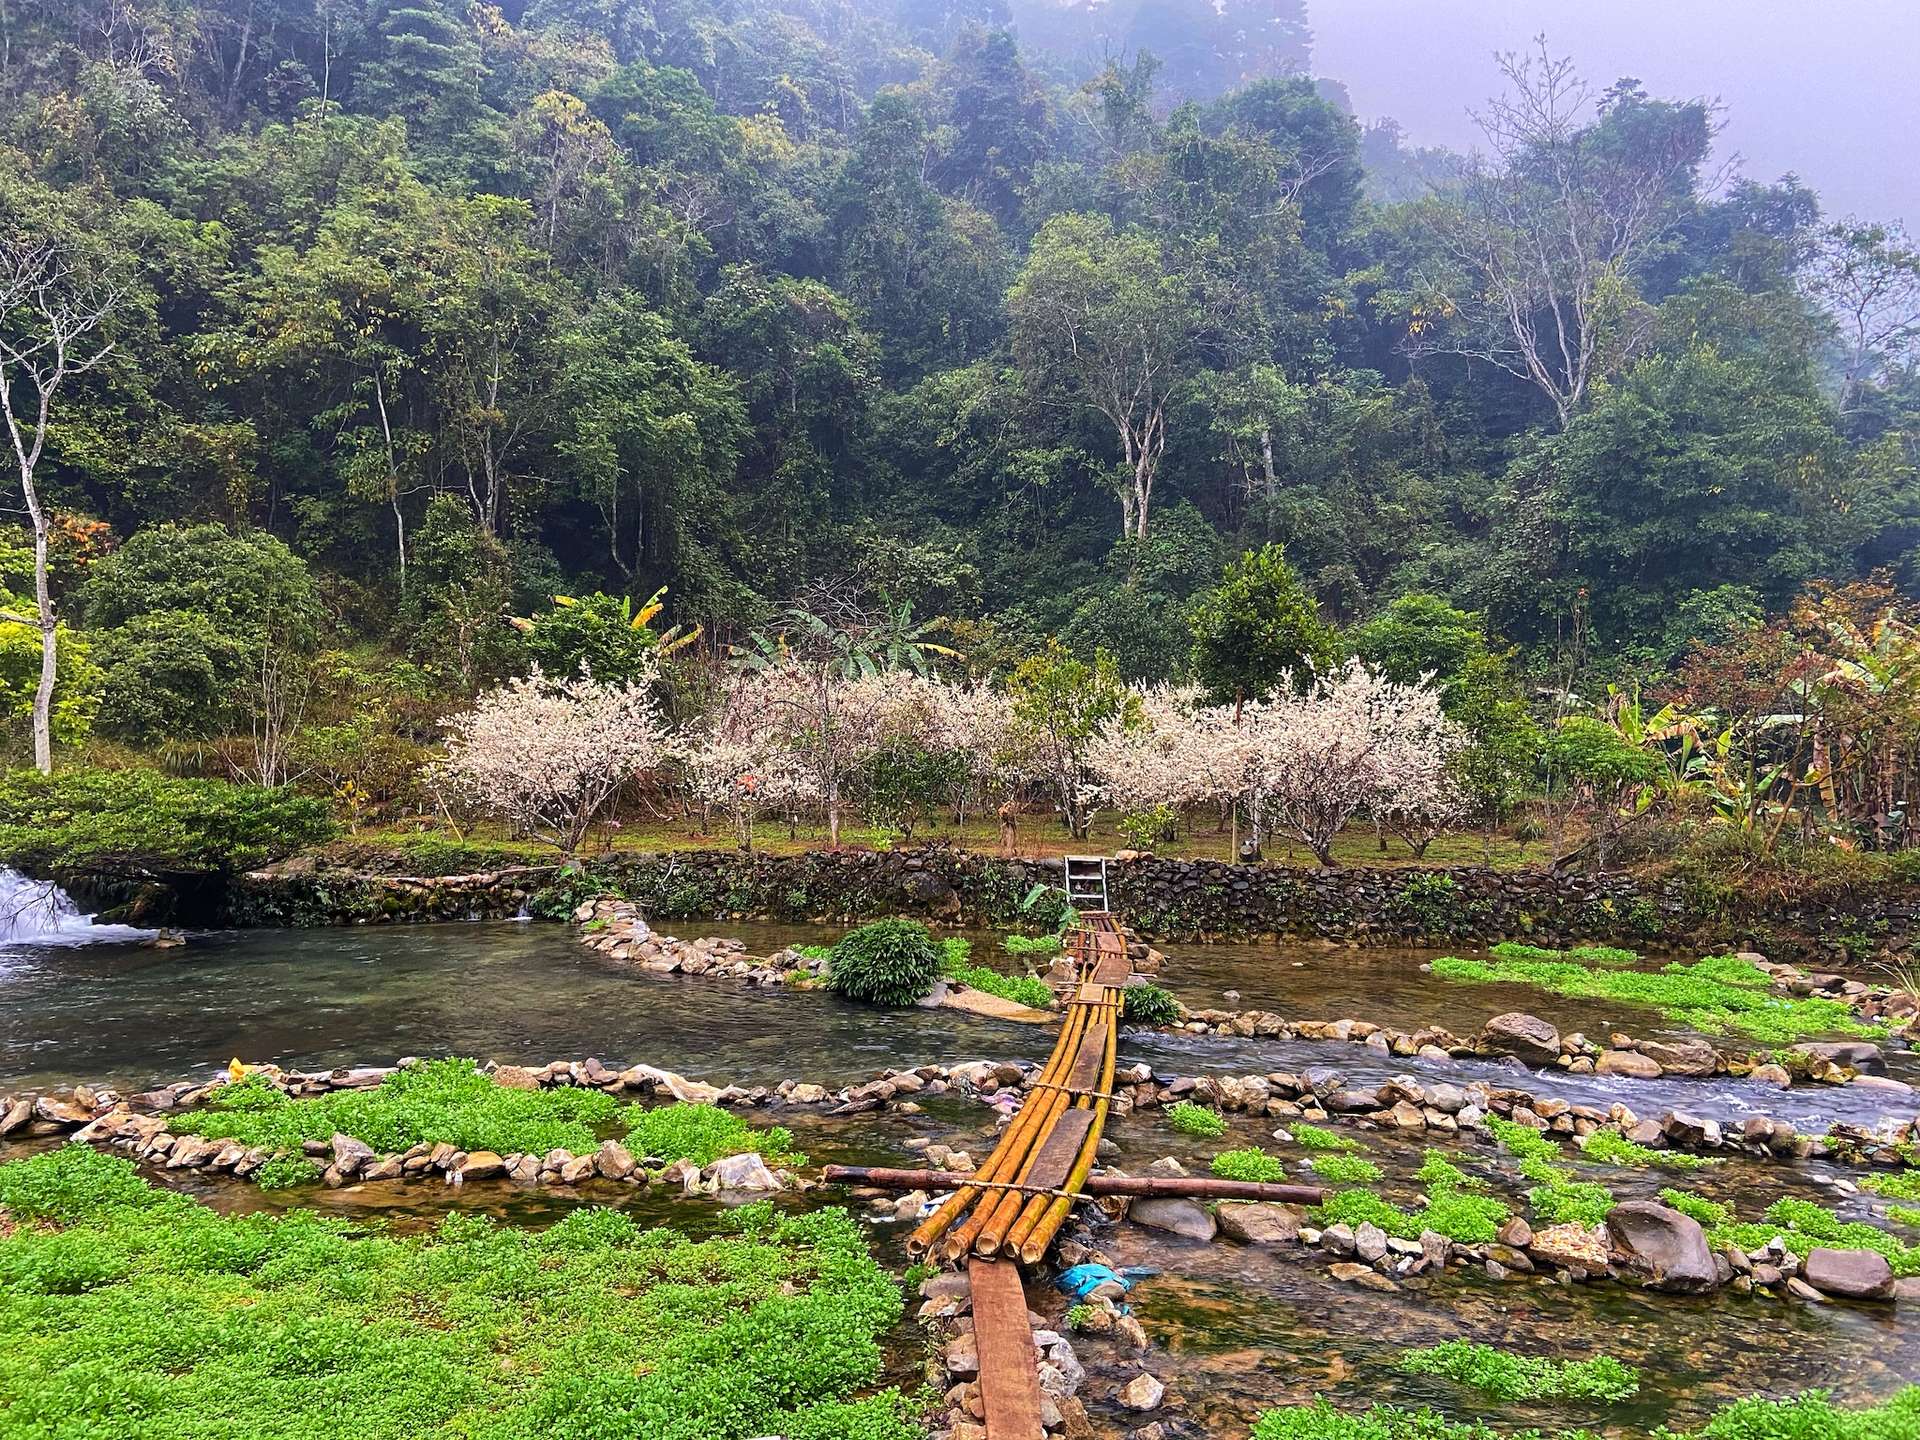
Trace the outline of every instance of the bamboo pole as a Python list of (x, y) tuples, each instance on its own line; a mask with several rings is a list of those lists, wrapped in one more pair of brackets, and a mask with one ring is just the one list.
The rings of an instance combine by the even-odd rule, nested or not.
[[(1108, 1019), (1098, 1099), (1093, 1102), (1094, 1119), (1063, 1188), (1070, 1192), (1081, 1190), (1092, 1169), (1108, 1111), (1117, 1055), (1117, 1039), (1120, 998), (1118, 990), (1109, 990), (1110, 1003), (1105, 1007)], [(1009, 1235), (1010, 1244), (1027, 1264), (1037, 1264), (1071, 1211), (1074, 1202), (1070, 1195), (1048, 1201), (1038, 1197)]]

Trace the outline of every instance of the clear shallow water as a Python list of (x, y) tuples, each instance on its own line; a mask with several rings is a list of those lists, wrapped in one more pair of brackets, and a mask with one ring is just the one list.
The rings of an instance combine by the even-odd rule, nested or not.
[[(138, 1087), (198, 1074), (236, 1057), (302, 1067), (390, 1063), (401, 1056), (455, 1054), (514, 1063), (588, 1057), (665, 1066), (696, 1076), (754, 1084), (791, 1077), (841, 1084), (881, 1068), (983, 1056), (1015, 1058), (1044, 1054), (1050, 1037), (1027, 1027), (940, 1011), (875, 1012), (823, 995), (649, 974), (594, 955), (557, 925), (492, 923), (299, 931), (242, 931), (196, 936), (184, 947), (158, 950), (141, 946), (25, 947), (0, 953), (0, 1088), (97, 1080)], [(765, 949), (813, 936), (786, 927)], [(684, 934), (727, 933), (728, 926), (684, 927)]]
[[(0, 950), (0, 1089), (94, 1078), (137, 1086), (212, 1070), (233, 1055), (299, 1065), (384, 1062), (412, 1052), (524, 1061), (587, 1056), (662, 1064), (699, 1077), (765, 1083), (789, 1076), (841, 1082), (890, 1066), (976, 1057), (1038, 1058), (1052, 1032), (936, 1011), (872, 1012), (820, 995), (637, 972), (588, 952), (562, 926), (488, 924), (200, 935), (184, 948), (34, 946)], [(1184, 1433), (1240, 1438), (1261, 1409), (1325, 1394), (1346, 1406), (1391, 1399), (1520, 1424), (1581, 1425), (1640, 1434), (1662, 1420), (1691, 1424), (1733, 1396), (1827, 1386), (1849, 1401), (1871, 1400), (1920, 1377), (1920, 1314), (1888, 1307), (1789, 1307), (1769, 1300), (1644, 1298), (1617, 1286), (1493, 1285), (1468, 1272), (1385, 1297), (1339, 1284), (1300, 1252), (1197, 1245), (1123, 1225), (1101, 1234), (1121, 1262), (1159, 1269), (1134, 1295), (1154, 1348), (1137, 1358), (1090, 1337), (1079, 1343), (1098, 1434), (1119, 1437), (1138, 1425), (1112, 1398), (1142, 1366), (1173, 1382)], [(420, 1185), (267, 1193), (189, 1173), (155, 1177), (229, 1210), (314, 1206), (348, 1219), (418, 1230), (455, 1208), (537, 1227), (582, 1204), (616, 1204), (643, 1221), (701, 1234), (721, 1220), (714, 1203), (594, 1183), (573, 1192)], [(1646, 1393), (1618, 1411), (1494, 1406), (1443, 1380), (1400, 1376), (1392, 1366), (1402, 1348), (1459, 1336), (1573, 1358), (1605, 1349), (1643, 1368)], [(1450, 1065), (1378, 1057), (1359, 1045), (1129, 1034), (1124, 1053), (1170, 1074), (1239, 1074), (1326, 1064), (1360, 1083), (1400, 1074), (1527, 1083), (1524, 1071), (1480, 1061)], [(936, 1096), (921, 1116), (779, 1114), (814, 1162), (913, 1164), (907, 1140), (918, 1135), (985, 1154), (994, 1141), (994, 1115), (972, 1101)], [(1729, 1082), (1637, 1084), (1552, 1075), (1535, 1088), (1597, 1103), (1622, 1097), (1646, 1114), (1675, 1103), (1733, 1119), (1749, 1107), (1811, 1126), (1880, 1097), (1817, 1088), (1783, 1093)], [(1783, 1193), (1821, 1199), (1855, 1218), (1873, 1202), (1836, 1196), (1827, 1167), (1729, 1164), (1686, 1175), (1579, 1166), (1628, 1198), (1677, 1182), (1755, 1212)], [(1439, 984), (1417, 972), (1417, 957), (1267, 948), (1243, 956), (1177, 947), (1165, 978), (1177, 988), (1215, 983), (1208, 965), (1239, 976), (1244, 1004), (1263, 1004), (1244, 977), (1303, 959), (1299, 996), (1312, 999), (1311, 978), (1335, 985), (1358, 958), (1397, 978), (1410, 1005)], [(1222, 1140), (1192, 1141), (1149, 1111), (1113, 1122), (1114, 1164), (1136, 1173), (1168, 1154), (1200, 1172), (1220, 1149), (1262, 1143), (1307, 1180), (1304, 1152), (1272, 1139), (1273, 1124), (1238, 1115)], [(1410, 1204), (1424, 1142), (1382, 1132), (1362, 1137), (1366, 1153), (1388, 1172), (1381, 1193)], [(684, 925), (680, 934), (738, 933), (757, 954), (836, 933), (797, 926)], [(1515, 1200), (1521, 1186), (1488, 1142), (1449, 1145), (1450, 1154)], [(925, 1344), (909, 1321), (895, 1338), (889, 1376), (913, 1384)], [(898, 1272), (905, 1224), (874, 1224), (875, 1253)], [(865, 1202), (825, 1189), (781, 1200), (791, 1206)], [(1066, 1302), (1034, 1286), (1033, 1304), (1057, 1324)], [(1, 1159), (50, 1142), (0, 1147)], [(991, 955), (991, 937), (976, 936), (976, 955)]]

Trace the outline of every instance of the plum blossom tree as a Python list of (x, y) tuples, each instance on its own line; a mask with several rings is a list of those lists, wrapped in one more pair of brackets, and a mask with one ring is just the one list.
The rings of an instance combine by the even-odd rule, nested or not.
[(764, 812), (802, 800), (807, 788), (781, 725), (782, 716), (759, 671), (736, 672), (713, 712), (687, 730), (679, 766), (690, 797), (701, 805), (719, 808), (731, 821), (740, 849), (751, 851), (756, 820)]
[(664, 764), (672, 750), (668, 729), (646, 684), (603, 684), (586, 675), (557, 682), (537, 669), (481, 695), (470, 710), (450, 721), (445, 756), (429, 774), (436, 792), (473, 809), (505, 819), (516, 831), (537, 837), (570, 855), (577, 851), (591, 825), (625, 783)]
[(1234, 707), (1207, 705), (1199, 686), (1154, 686), (1141, 694), (1131, 724), (1119, 717), (1104, 723), (1089, 743), (1086, 763), (1093, 777), (1090, 797), (1136, 817), (1155, 812), (1236, 797), (1248, 787), (1248, 749), (1246, 732), (1234, 724)]
[(849, 674), (833, 664), (791, 657), (751, 669), (767, 712), (782, 761), (793, 778), (793, 793), (819, 805), (826, 815), (830, 847), (839, 848), (843, 816), (852, 779), (883, 733), (883, 720), (900, 673), (889, 671)]
[(1272, 829), (1303, 842), (1323, 865), (1333, 865), (1333, 839), (1353, 816), (1371, 807), (1436, 820), (1442, 810), (1447, 762), (1466, 740), (1441, 710), (1439, 691), (1426, 683), (1406, 684), (1393, 681), (1354, 658), (1340, 671), (1319, 678), (1301, 694), (1284, 685), (1272, 701), (1248, 708), (1243, 718), (1254, 753), (1262, 817)]

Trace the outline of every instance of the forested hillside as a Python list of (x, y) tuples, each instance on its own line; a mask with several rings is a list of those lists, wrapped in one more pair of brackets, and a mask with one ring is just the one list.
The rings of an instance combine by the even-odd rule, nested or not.
[[(737, 642), (800, 596), (895, 614), (992, 672), (1058, 638), (1083, 658), (1105, 648), (1126, 680), (1178, 678), (1189, 665), (1191, 608), (1235, 555), (1277, 541), (1326, 621), (1357, 625), (1412, 592), (1444, 597), (1542, 680), (1652, 676), (1821, 581), (1916, 580), (1919, 278), (1899, 230), (1822, 214), (1814, 178), (1728, 179), (1711, 160), (1715, 109), (1622, 82), (1585, 87), (1547, 51), (1516, 59), (1476, 162), (1407, 148), (1389, 124), (1362, 133), (1335, 82), (1305, 77), (1310, 41), (1298, 6), (1005, 7), (997, 0), (531, 0), (28, 0), (0, 10), (4, 220), (13, 272), (50, 254), (82, 327), (34, 475), (49, 518), (51, 599), (77, 639), (63, 663), (104, 736), (176, 744), (247, 729), (233, 685), (258, 691), (262, 630), (336, 657), (336, 688), (428, 714), (526, 666), (525, 626), (559, 595), (668, 596), (661, 621)], [(23, 716), (40, 664), (36, 627), (7, 626), (9, 700)], [(32, 287), (10, 294), (15, 343), (43, 332)], [(31, 610), (31, 545), (20, 531), (6, 583)], [(36, 391), (17, 362), (8, 389), (30, 445)]]

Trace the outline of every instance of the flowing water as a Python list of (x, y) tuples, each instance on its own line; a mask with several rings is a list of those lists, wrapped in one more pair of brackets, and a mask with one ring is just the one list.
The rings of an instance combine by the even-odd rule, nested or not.
[[(210, 1072), (233, 1056), (314, 1067), (450, 1053), (517, 1062), (586, 1057), (658, 1064), (702, 1078), (768, 1084), (789, 1076), (840, 1084), (891, 1066), (969, 1058), (1039, 1058), (1052, 1031), (935, 1010), (875, 1012), (820, 994), (640, 972), (589, 952), (562, 926), (509, 923), (195, 935), (183, 948), (153, 949), (139, 934), (98, 929), (58, 902), (0, 942), (0, 1090), (94, 1079), (131, 1087)], [(1100, 1435), (1122, 1436), (1139, 1424), (1113, 1397), (1143, 1367), (1171, 1381), (1182, 1434), (1240, 1438), (1261, 1409), (1323, 1394), (1349, 1406), (1388, 1399), (1521, 1424), (1643, 1431), (1662, 1421), (1690, 1425), (1733, 1396), (1825, 1385), (1849, 1401), (1868, 1401), (1920, 1376), (1920, 1318), (1913, 1307), (1791, 1306), (1759, 1297), (1653, 1298), (1611, 1285), (1565, 1287), (1534, 1279), (1494, 1285), (1473, 1272), (1414, 1282), (1398, 1297), (1342, 1286), (1302, 1252), (1197, 1244), (1122, 1225), (1100, 1232), (1120, 1262), (1159, 1270), (1133, 1296), (1154, 1348), (1142, 1358), (1090, 1336), (1078, 1347), (1091, 1375), (1084, 1390)], [(1192, 1004), (1264, 1006), (1309, 1019), (1354, 1014), (1404, 1025), (1434, 1020), (1470, 1032), (1489, 1014), (1520, 1005), (1566, 1026), (1604, 1035), (1608, 1019), (1530, 992), (1514, 997), (1436, 981), (1418, 969), (1426, 954), (1272, 946), (1173, 947), (1164, 981)], [(1457, 1082), (1482, 1077), (1599, 1104), (1622, 1097), (1646, 1114), (1677, 1103), (1731, 1120), (1756, 1109), (1810, 1128), (1905, 1109), (1882, 1092), (1804, 1087), (1785, 1093), (1736, 1081), (1627, 1083), (1554, 1074), (1535, 1081), (1512, 1065), (1383, 1058), (1357, 1044), (1129, 1033), (1122, 1053), (1168, 1074), (1238, 1074), (1326, 1065), (1362, 1084), (1404, 1072)], [(574, 1191), (371, 1186), (275, 1193), (168, 1171), (161, 1178), (226, 1209), (316, 1206), (346, 1218), (418, 1229), (451, 1209), (487, 1211), (518, 1225), (545, 1225), (581, 1203), (618, 1204), (642, 1220), (700, 1233), (719, 1220), (712, 1202), (595, 1184)], [(1572, 1359), (1604, 1349), (1642, 1368), (1644, 1393), (1622, 1408), (1494, 1405), (1447, 1381), (1401, 1375), (1393, 1364), (1403, 1348), (1458, 1336)], [(994, 1142), (994, 1112), (952, 1095), (928, 1100), (923, 1115), (780, 1115), (815, 1162), (911, 1164), (910, 1138), (937, 1140), (984, 1155)], [(1857, 1219), (1871, 1210), (1835, 1167), (1733, 1162), (1684, 1176), (1579, 1166), (1629, 1198), (1675, 1182), (1738, 1203), (1744, 1215), (1787, 1193), (1818, 1199)], [(1169, 1154), (1197, 1171), (1230, 1145), (1263, 1144), (1307, 1180), (1305, 1152), (1272, 1137), (1272, 1122), (1234, 1116), (1226, 1139), (1191, 1141), (1148, 1111), (1113, 1123), (1113, 1164), (1134, 1173)], [(1366, 1153), (1387, 1171), (1382, 1194), (1409, 1204), (1423, 1142), (1385, 1133), (1365, 1137)], [(681, 934), (738, 934), (754, 953), (835, 937), (836, 930), (799, 926), (683, 925)], [(1449, 1151), (1517, 1204), (1521, 1185), (1486, 1141), (1462, 1141)], [(912, 1385), (924, 1342), (908, 1324), (894, 1349), (891, 1377)], [(889, 1266), (904, 1268), (902, 1222), (874, 1220), (875, 1249)], [(1034, 1290), (1034, 1304), (1057, 1324), (1066, 1300)], [(827, 1191), (783, 1200), (796, 1206), (847, 1198)], [(976, 956), (995, 955), (993, 936), (974, 935)], [(0, 1160), (49, 1141), (0, 1146)]]

